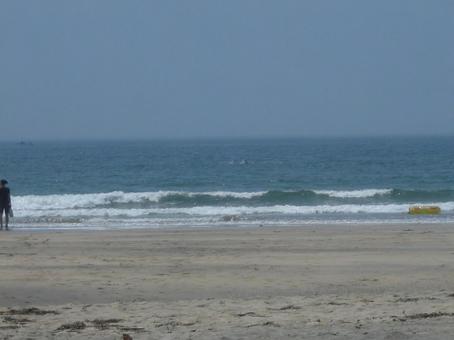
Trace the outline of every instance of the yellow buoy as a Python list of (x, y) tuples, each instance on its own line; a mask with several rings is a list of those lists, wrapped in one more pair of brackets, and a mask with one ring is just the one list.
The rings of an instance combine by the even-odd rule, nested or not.
[(409, 214), (416, 215), (424, 215), (439, 214), (442, 212), (441, 211), (440, 207), (436, 206), (414, 206), (409, 208)]

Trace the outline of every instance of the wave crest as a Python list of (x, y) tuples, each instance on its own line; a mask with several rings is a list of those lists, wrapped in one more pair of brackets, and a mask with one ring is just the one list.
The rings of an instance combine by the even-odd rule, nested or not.
[(129, 193), (118, 191), (107, 193), (80, 194), (44, 195), (30, 195), (14, 197), (14, 204), (16, 208), (26, 210), (59, 209), (79, 209), (112, 208), (124, 209), (209, 206), (259, 206), (292, 205), (302, 206), (309, 205), (340, 205), (349, 203), (357, 205), (372, 204), (388, 204), (442, 202), (454, 201), (454, 190), (425, 191), (419, 190), (379, 189), (363, 189), (361, 190), (305, 190), (241, 192), (225, 191), (199, 192), (172, 191), (134, 192)]
[(392, 193), (393, 189), (365, 189), (361, 190), (351, 190), (347, 191), (339, 190), (340, 191), (334, 190), (315, 190), (314, 192), (318, 194), (327, 195), (331, 197), (340, 198), (360, 198), (373, 197), (379, 195), (384, 195)]

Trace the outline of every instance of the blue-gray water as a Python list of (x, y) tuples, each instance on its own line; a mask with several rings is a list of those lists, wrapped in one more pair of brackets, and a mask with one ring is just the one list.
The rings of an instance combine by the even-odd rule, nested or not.
[[(203, 140), (112, 142), (37, 142), (32, 144), (0, 143), (1, 162), (0, 176), (8, 179), (12, 190), (16, 226), (24, 228), (70, 227), (151, 227), (237, 224), (241, 225), (321, 223), (328, 222), (454, 222), (454, 138), (450, 137), (426, 138), (356, 138), (256, 140)], [(411, 217), (406, 213), (412, 204), (436, 204), (442, 207), (442, 214), (438, 216)]]

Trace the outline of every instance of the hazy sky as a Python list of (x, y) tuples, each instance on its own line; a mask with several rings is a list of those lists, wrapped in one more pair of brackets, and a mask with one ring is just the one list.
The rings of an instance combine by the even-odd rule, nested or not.
[(0, 8), (0, 139), (209, 137), (220, 136), (285, 136), (411, 134), (454, 134), (454, 0), (365, 1), (277, 0), (135, 1), (131, 0), (37, 1), (1, 0)]

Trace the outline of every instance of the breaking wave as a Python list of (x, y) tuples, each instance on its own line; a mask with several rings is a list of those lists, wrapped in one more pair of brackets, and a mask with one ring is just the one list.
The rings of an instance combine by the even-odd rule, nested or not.
[(329, 219), (335, 216), (380, 216), (391, 215), (409, 219), (407, 214), (409, 206), (413, 204), (433, 204), (439, 206), (444, 213), (454, 214), (454, 190), (426, 191), (417, 191), (393, 189), (365, 189), (363, 190), (314, 190), (239, 192), (222, 191), (204, 192), (165, 191), (128, 193), (119, 191), (107, 193), (15, 196), (13, 202), (16, 217), (15, 222), (19, 224), (68, 225), (109, 225), (113, 223), (124, 225), (131, 223), (164, 225), (169, 224), (212, 224), (217, 222), (234, 221), (244, 223), (252, 222), (263, 223), (276, 223), (288, 221), (302, 221), (309, 218)]
[(166, 191), (127, 193), (120, 191), (106, 193), (84, 194), (38, 195), (15, 196), (14, 205), (20, 209), (33, 210), (48, 209), (78, 209), (111, 208), (128, 209), (126, 208), (181, 207), (206, 206), (210, 205), (219, 206), (252, 206), (293, 205), (339, 205), (347, 203), (362, 205), (376, 203), (374, 204), (443, 202), (454, 201), (454, 190), (425, 191), (390, 189), (366, 189), (349, 191), (341, 190), (307, 190), (285, 191), (235, 192), (224, 191), (200, 192)]

